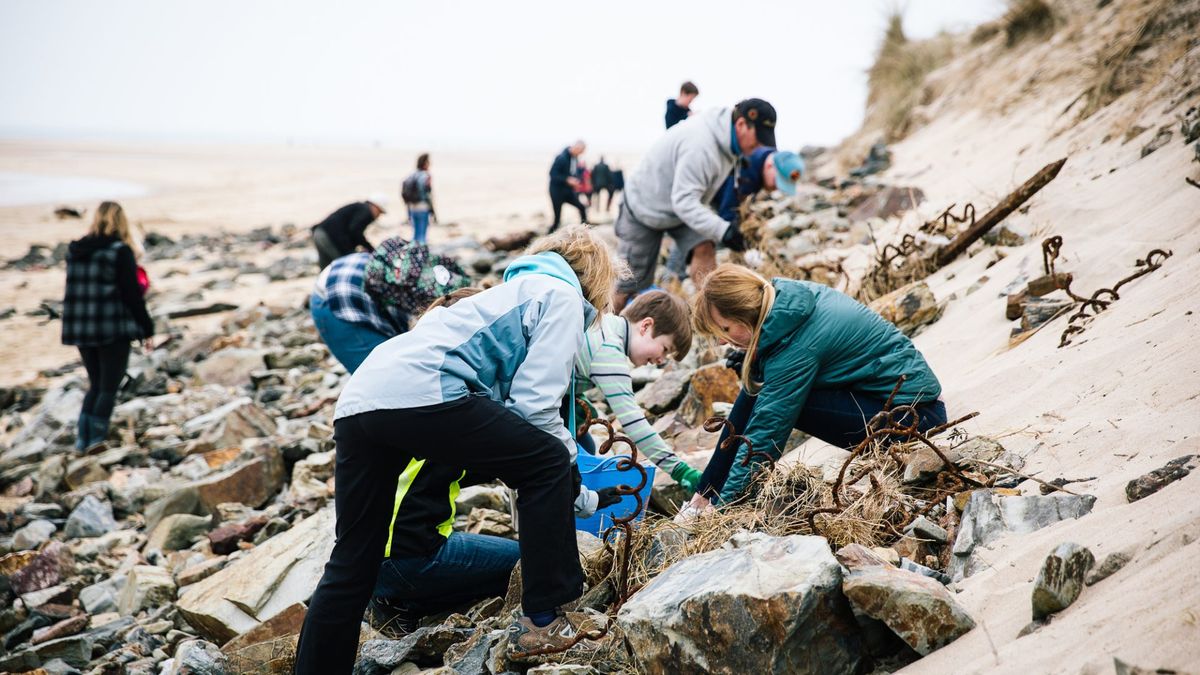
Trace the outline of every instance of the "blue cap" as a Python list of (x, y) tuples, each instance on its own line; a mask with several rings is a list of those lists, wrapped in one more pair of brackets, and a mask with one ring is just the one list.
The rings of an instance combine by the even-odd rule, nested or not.
[(793, 196), (796, 192), (796, 185), (805, 171), (805, 164), (803, 159), (794, 152), (783, 151), (774, 153), (773, 160), (776, 170), (776, 182), (779, 189), (786, 194)]

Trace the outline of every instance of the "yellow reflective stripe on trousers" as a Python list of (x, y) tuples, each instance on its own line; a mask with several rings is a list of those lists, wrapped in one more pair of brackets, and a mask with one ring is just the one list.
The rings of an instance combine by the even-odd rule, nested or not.
[(456, 514), (456, 500), (460, 493), (460, 487), (459, 483), (465, 476), (466, 472), (464, 470), (458, 479), (451, 483), (449, 487), (449, 496), (450, 514), (448, 519), (440, 524), (437, 528), (438, 532), (443, 536), (448, 538), (452, 532)]
[(402, 502), (424, 464), (425, 460), (412, 459), (399, 477), (396, 490), (392, 517), (389, 526), (388, 538), (385, 548), (385, 557), (390, 557), (396, 517)]

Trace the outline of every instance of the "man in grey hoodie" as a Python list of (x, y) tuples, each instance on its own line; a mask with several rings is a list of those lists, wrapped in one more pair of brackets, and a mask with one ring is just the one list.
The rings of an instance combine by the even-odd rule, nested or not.
[(715, 245), (717, 241), (734, 250), (743, 249), (741, 234), (737, 227), (719, 216), (709, 205), (740, 157), (747, 156), (760, 146), (775, 146), (776, 111), (770, 104), (762, 99), (747, 99), (733, 107), (703, 111), (674, 126), (654, 144), (626, 183), (625, 194), (615, 225), (615, 232), (619, 240), (618, 253), (629, 265), (633, 275), (619, 282), (614, 305), (619, 310), (632, 295), (652, 285), (663, 235), (669, 235), (679, 247), (691, 255), (691, 278), (697, 285), (716, 266)]

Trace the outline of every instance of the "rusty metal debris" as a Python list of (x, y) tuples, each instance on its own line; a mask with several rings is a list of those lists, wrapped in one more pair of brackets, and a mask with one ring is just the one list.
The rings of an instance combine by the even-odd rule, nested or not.
[(924, 233), (932, 235), (946, 235), (950, 230), (951, 221), (957, 224), (967, 223), (967, 229), (973, 227), (976, 221), (976, 208), (973, 203), (968, 202), (964, 205), (960, 215), (954, 215), (953, 210), (957, 204), (953, 203), (949, 206), (938, 216), (922, 225), (920, 229)]
[(945, 266), (1006, 217), (1021, 206), (1055, 178), (1065, 163), (1066, 157), (1044, 167), (1023, 184), (938, 251), (935, 256), (935, 262), (939, 268)]
[(736, 452), (739, 443), (746, 443), (747, 453), (741, 464), (745, 467), (750, 465), (756, 458), (761, 459), (768, 465), (768, 469), (775, 467), (776, 459), (768, 453), (754, 450), (752, 442), (745, 436), (738, 434), (732, 422), (725, 418), (715, 416), (707, 419), (703, 424), (703, 428), (710, 433), (714, 433), (724, 429), (728, 430), (729, 434), (719, 447), (722, 451)]
[(1061, 236), (1055, 235), (1044, 240), (1042, 246), (1044, 267), (1048, 276), (1054, 278), (1057, 286), (1063, 290), (1071, 299), (1079, 304), (1078, 310), (1068, 318), (1068, 325), (1064, 330), (1060, 338), (1059, 348), (1071, 345), (1071, 336), (1084, 332), (1084, 326), (1077, 322), (1096, 316), (1109, 307), (1112, 303), (1120, 298), (1119, 291), (1122, 286), (1160, 268), (1168, 257), (1174, 255), (1171, 250), (1153, 249), (1143, 258), (1135, 261), (1136, 271), (1119, 281), (1110, 288), (1104, 287), (1098, 289), (1089, 297), (1084, 297), (1071, 290), (1073, 275), (1056, 273), (1055, 264), (1064, 243)]

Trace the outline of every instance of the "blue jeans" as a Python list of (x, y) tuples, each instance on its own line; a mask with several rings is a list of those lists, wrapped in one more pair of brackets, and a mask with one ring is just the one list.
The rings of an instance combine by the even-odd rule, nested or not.
[[(845, 390), (812, 390), (793, 425), (797, 429), (837, 447), (852, 448), (866, 437), (866, 423), (884, 408), (885, 400)], [(728, 430), (723, 430), (718, 441), (718, 448), (712, 456), (702, 476), (697, 492), (714, 499), (720, 494), (736, 456), (736, 452), (719, 450), (719, 446), (729, 435)], [(947, 419), (946, 409), (941, 401), (935, 400), (916, 404), (916, 409), (920, 419), (917, 427), (923, 432), (945, 423)], [(739, 433), (744, 433), (752, 414), (756, 399), (741, 390), (727, 418)], [(911, 424), (907, 415), (896, 421), (901, 425)]]
[(335, 357), (351, 374), (357, 369), (374, 348), (386, 341), (390, 337), (367, 325), (351, 323), (338, 318), (333, 313), (326, 300), (313, 293), (310, 298), (310, 309), (315, 326), (320, 337)]
[(426, 210), (414, 210), (410, 209), (408, 212), (409, 217), (414, 229), (413, 241), (422, 243), (426, 243), (426, 235), (430, 220), (430, 211)]
[(437, 553), (430, 557), (390, 558), (382, 562), (373, 595), (384, 598), (393, 604), (407, 607), (422, 616), (463, 608), (481, 599), (505, 596), (511, 572), (520, 558), (519, 542), (493, 536), (453, 532)]

